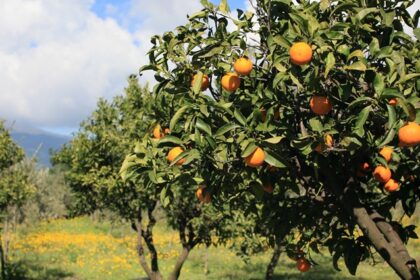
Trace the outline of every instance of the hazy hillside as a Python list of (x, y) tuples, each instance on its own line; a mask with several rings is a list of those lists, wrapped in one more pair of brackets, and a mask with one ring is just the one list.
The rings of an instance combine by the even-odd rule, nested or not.
[(14, 140), (21, 146), (25, 149), (27, 156), (31, 156), (38, 150), (37, 156), (39, 164), (46, 166), (50, 166), (50, 156), (49, 149), (56, 150), (61, 147), (61, 145), (67, 142), (72, 138), (59, 135), (56, 135), (44, 132), (30, 132), (32, 133), (24, 132), (12, 131), (11, 134)]

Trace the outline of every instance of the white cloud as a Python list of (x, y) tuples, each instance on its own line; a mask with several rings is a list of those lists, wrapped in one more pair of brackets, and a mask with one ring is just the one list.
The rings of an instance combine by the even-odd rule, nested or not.
[[(186, 22), (186, 13), (200, 8), (199, 1), (191, 1), (187, 4), (179, 0), (164, 0), (154, 1), (132, 0), (127, 18), (138, 27), (138, 31), (130, 33), (127, 25), (120, 26), (114, 18), (102, 19), (90, 10), (94, 0), (1, 0), (0, 5), (0, 67), (2, 74), (0, 78), (1, 89), (0, 96), (0, 117), (19, 124), (40, 127), (76, 127), (94, 108), (99, 97), (109, 98), (122, 92), (129, 74), (137, 73), (139, 67), (147, 62), (146, 52), (149, 46), (149, 38), (151, 34), (160, 33)], [(111, 14), (118, 12), (114, 6), (108, 5), (106, 13)], [(135, 43), (140, 39), (140, 44)]]

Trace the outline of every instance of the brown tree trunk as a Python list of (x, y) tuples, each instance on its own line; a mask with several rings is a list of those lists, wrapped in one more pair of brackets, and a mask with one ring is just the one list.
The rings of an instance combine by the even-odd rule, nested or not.
[(188, 257), (189, 253), (190, 253), (191, 249), (187, 247), (183, 247), (182, 251), (178, 258), (174, 268), (171, 274), (169, 275), (168, 280), (176, 280), (179, 278), (182, 267)]
[(370, 214), (371, 219), (375, 222), (378, 228), (382, 233), (390, 244), (392, 245), (399, 255), (403, 261), (409, 268), (414, 275), (419, 279), (419, 275), (416, 264), (416, 260), (410, 256), (408, 251), (406, 247), (398, 234), (391, 225), (387, 222), (385, 218), (376, 211), (372, 210)]
[(281, 246), (278, 244), (276, 244), (274, 248), (273, 254), (271, 258), (270, 262), (267, 267), (265, 279), (267, 280), (271, 280), (273, 279), (275, 267), (277, 266), (279, 258), (281, 254)]
[(134, 228), (137, 232), (137, 251), (140, 264), (147, 275), (149, 279), (153, 279), (153, 275), (152, 272), (149, 267), (146, 260), (145, 255), (143, 244), (142, 235), (141, 216), (138, 220), (138, 221), (137, 225), (132, 224), (133, 230)]
[(326, 185), (335, 195), (346, 211), (355, 218), (357, 223), (362, 230), (365, 236), (367, 236), (377, 251), (382, 257), (393, 269), (397, 273), (401, 279), (408, 280), (420, 280), (416, 267), (416, 272), (412, 269), (412, 265), (407, 265), (395, 249), (386, 239), (383, 233), (379, 229), (368, 213), (365, 207), (361, 203), (354, 191), (354, 180), (351, 178), (344, 188), (339, 188), (340, 181), (334, 172), (326, 162), (321, 160), (320, 162), (321, 170), (325, 172)]

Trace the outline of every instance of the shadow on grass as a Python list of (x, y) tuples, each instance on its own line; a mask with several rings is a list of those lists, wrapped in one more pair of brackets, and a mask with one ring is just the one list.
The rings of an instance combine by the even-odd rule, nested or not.
[[(334, 268), (323, 265), (319, 265), (312, 268), (309, 272), (303, 273), (299, 272), (293, 264), (279, 264), (276, 268), (273, 280), (285, 280), (283, 279), (292, 280), (304, 279), (319, 280), (333, 280), (337, 279), (344, 280), (349, 280), (362, 279), (357, 277), (351, 276), (344, 276), (338, 272)], [(249, 275), (256, 272), (255, 271), (266, 272), (266, 263), (249, 263), (242, 269)], [(234, 273), (229, 273), (229, 272), (223, 275), (223, 279), (238, 279), (238, 275)], [(245, 279), (252, 280), (261, 280), (261, 278), (250, 277)]]
[(19, 262), (9, 263), (6, 270), (7, 274), (6, 279), (9, 280), (49, 280), (68, 279), (77, 280), (77, 278), (72, 278), (73, 273), (66, 272), (59, 269), (53, 268), (47, 268), (40, 266), (35, 263), (27, 261), (17, 261)]

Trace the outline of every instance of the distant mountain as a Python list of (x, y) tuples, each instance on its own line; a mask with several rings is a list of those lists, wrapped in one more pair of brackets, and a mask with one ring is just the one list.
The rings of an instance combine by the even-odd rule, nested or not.
[(47, 132), (39, 131), (28, 132), (16, 131), (11, 130), (11, 134), (14, 140), (24, 149), (27, 156), (32, 157), (36, 151), (37, 153), (38, 163), (43, 166), (51, 166), (50, 161), (50, 150), (55, 150), (59, 149), (62, 145), (70, 141), (71, 137), (67, 137), (65, 136), (52, 134)]

